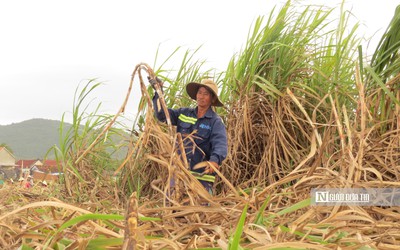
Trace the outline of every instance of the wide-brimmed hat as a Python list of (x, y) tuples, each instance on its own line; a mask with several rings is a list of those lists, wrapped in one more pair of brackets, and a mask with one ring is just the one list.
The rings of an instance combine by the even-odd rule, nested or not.
[(213, 92), (216, 97), (216, 100), (210, 105), (215, 106), (220, 106), (218, 107), (224, 106), (222, 102), (220, 100), (218, 96), (218, 88), (216, 84), (213, 80), (209, 79), (202, 79), (200, 83), (196, 82), (191, 82), (186, 85), (186, 90), (188, 94), (192, 99), (196, 100), (196, 96), (199, 88), (202, 87), (206, 87), (209, 91)]

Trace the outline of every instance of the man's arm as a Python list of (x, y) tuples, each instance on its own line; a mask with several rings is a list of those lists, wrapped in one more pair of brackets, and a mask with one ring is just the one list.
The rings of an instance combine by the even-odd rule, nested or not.
[[(159, 121), (166, 122), (166, 116), (162, 108), (159, 100), (159, 96), (157, 92), (156, 91), (152, 100), (153, 102), (153, 106), (155, 115)], [(168, 110), (172, 125), (177, 125), (177, 119), (179, 115), (179, 113), (177, 110), (169, 109)], [(148, 79), (150, 83), (153, 87), (155, 89), (154, 85), (157, 84), (159, 85), (162, 92), (163, 93), (164, 93), (163, 88), (163, 83), (157, 76), (156, 79)]]
[[(210, 140), (211, 146), (211, 154), (209, 162), (215, 167), (218, 169), (224, 159), (226, 158), (228, 149), (227, 144), (227, 138), (226, 129), (221, 119), (218, 119), (215, 123), (213, 127), (213, 130), (210, 136), (211, 136)], [(209, 168), (209, 173), (213, 173), (214, 171), (213, 169)]]

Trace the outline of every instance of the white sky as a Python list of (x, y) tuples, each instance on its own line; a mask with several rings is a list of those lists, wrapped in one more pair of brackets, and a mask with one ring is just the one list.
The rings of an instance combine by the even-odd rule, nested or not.
[[(88, 79), (96, 78), (105, 84), (94, 93), (95, 103), (102, 102), (103, 107), (102, 111), (113, 115), (117, 112), (125, 97), (133, 69), (139, 62), (153, 63), (158, 44), (165, 55), (170, 53), (179, 46), (183, 46), (182, 51), (202, 47), (196, 55), (220, 71), (225, 70), (228, 61), (245, 44), (248, 32), (254, 20), (260, 15), (268, 16), (275, 5), (279, 9), (285, 1), (279, 0), (150, 0), (136, 1), (118, 0), (114, 1), (96, 0), (71, 0), (67, 1), (47, 0), (14, 0), (12, 1), (0, 1), (0, 126), (33, 118), (42, 118), (60, 120), (64, 112), (71, 113), (75, 88), (86, 83)], [(358, 32), (365, 32), (365, 37), (372, 36), (376, 31), (375, 40), (379, 39), (393, 16), (395, 8), (399, 3), (392, 0), (346, 0), (346, 9), (351, 9), (357, 19), (364, 25)], [(339, 7), (340, 0), (303, 0), (303, 4), (315, 3)], [(131, 97), (133, 112), (140, 96), (138, 85)]]

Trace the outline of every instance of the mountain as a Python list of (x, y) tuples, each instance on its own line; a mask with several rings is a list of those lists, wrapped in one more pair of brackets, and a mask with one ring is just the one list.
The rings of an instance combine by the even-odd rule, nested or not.
[[(42, 159), (46, 157), (47, 159), (54, 159), (54, 152), (52, 151), (46, 156), (46, 153), (55, 145), (59, 146), (59, 132), (61, 121), (44, 119), (33, 119), (22, 122), (10, 124), (11, 125), (0, 125), (0, 146), (6, 146), (13, 154), (17, 160), (24, 159)], [(106, 151), (112, 155), (111, 158), (120, 159), (125, 157), (128, 149), (120, 144), (125, 141), (129, 141), (130, 135), (122, 129), (119, 132), (121, 136), (109, 135), (110, 140), (120, 145), (116, 152), (110, 148)], [(72, 125), (68, 123), (64, 123), (64, 135)]]
[[(59, 133), (60, 121), (44, 119), (31, 119), (23, 122), (10, 124), (11, 125), (0, 125), (0, 144), (4, 144), (10, 148), (17, 159), (42, 159), (53, 145), (58, 145), (59, 139)], [(65, 124), (67, 130), (71, 124)], [(50, 153), (48, 158), (55, 154)]]

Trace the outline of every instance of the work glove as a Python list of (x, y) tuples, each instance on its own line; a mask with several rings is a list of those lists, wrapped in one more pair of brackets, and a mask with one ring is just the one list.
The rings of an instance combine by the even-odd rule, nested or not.
[(163, 82), (158, 77), (152, 78), (149, 77), (151, 76), (147, 76), (149, 82), (153, 88), (153, 89), (157, 89), (155, 87), (157, 83), (161, 89), (163, 85)]

